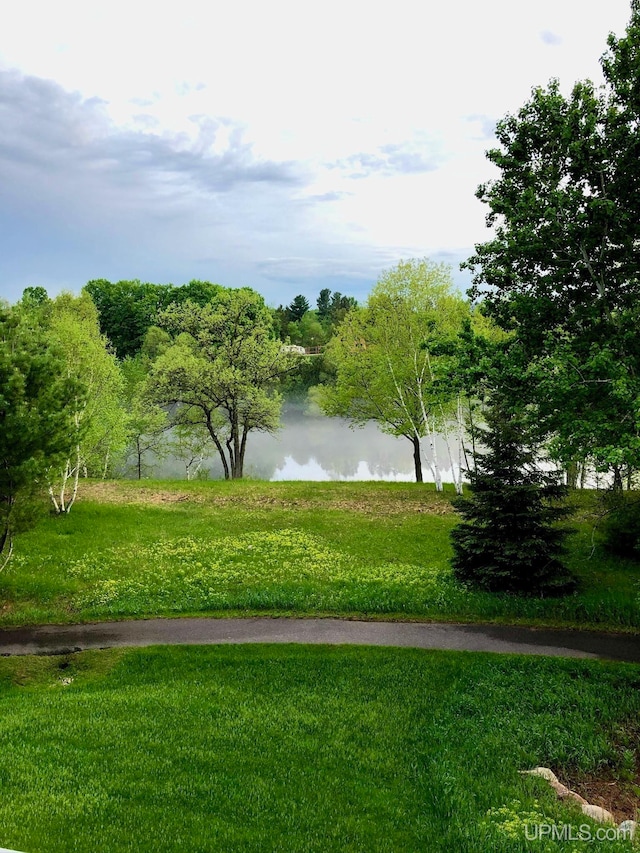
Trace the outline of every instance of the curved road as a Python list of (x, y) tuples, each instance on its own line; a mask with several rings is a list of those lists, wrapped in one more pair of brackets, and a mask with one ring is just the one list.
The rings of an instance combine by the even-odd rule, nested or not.
[(594, 658), (640, 663), (640, 635), (618, 634), (560, 629), (542, 629), (497, 625), (361, 621), (332, 618), (287, 618), (254, 617), (250, 618), (193, 618), (155, 619), (75, 625), (53, 625), (0, 629), (0, 655), (57, 654), (119, 646), (142, 646), (165, 644), (307, 643), (312, 644), (352, 644), (511, 653), (579, 658)]

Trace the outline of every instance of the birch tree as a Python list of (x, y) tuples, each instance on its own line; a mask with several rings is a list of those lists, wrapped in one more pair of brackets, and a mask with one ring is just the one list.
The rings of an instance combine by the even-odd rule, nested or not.
[(439, 457), (436, 438), (440, 433), (444, 436), (457, 489), (461, 489), (460, 459), (456, 465), (451, 445), (450, 425), (459, 409), (455, 396), (445, 382), (448, 359), (434, 353), (445, 338), (455, 338), (469, 312), (468, 304), (453, 292), (449, 268), (423, 259), (403, 262), (383, 274), (373, 289), (365, 308), (350, 311), (336, 331), (326, 350), (326, 357), (335, 368), (336, 378), (333, 385), (325, 386), (320, 393), (320, 403), (326, 414), (346, 416), (358, 427), (373, 419), (385, 433), (407, 438), (411, 442), (416, 481), (423, 482), (423, 458), (429, 468), (437, 489), (442, 490), (442, 462)]
[(52, 466), (49, 472), (49, 494), (56, 513), (69, 513), (77, 496), (80, 475), (106, 476), (114, 455), (122, 451), (126, 443), (126, 414), (122, 404), (123, 380), (115, 356), (108, 350), (106, 338), (100, 334), (96, 310), (89, 295), (85, 293), (78, 297), (65, 292), (50, 303), (49, 334), (52, 341), (64, 356), (66, 375), (84, 389), (84, 393), (76, 398), (68, 441), (68, 452), (61, 466)]

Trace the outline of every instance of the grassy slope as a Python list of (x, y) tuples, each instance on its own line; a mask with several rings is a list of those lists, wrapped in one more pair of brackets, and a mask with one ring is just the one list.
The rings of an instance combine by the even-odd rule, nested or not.
[(438, 496), (429, 485), (383, 483), (125, 483), (81, 485), (81, 498), (69, 517), (44, 519), (36, 530), (19, 538), (13, 563), (0, 577), (0, 624), (117, 618), (159, 614), (212, 613), (341, 613), (382, 617), (520, 622), (534, 624), (566, 624), (640, 630), (640, 566), (608, 556), (597, 547), (591, 560), (594, 498), (590, 493), (577, 494), (576, 534), (571, 538), (568, 562), (584, 581), (580, 594), (560, 600), (530, 600), (465, 591), (452, 580), (449, 568), (449, 531), (457, 521), (449, 503), (453, 493)]
[[(557, 802), (546, 782), (519, 775), (517, 770), (537, 764), (584, 771), (619, 764), (627, 730), (640, 716), (640, 666), (412, 650), (258, 646), (252, 647), (190, 647), (84, 653), (67, 658), (0, 659), (0, 844), (30, 851), (226, 851), (436, 851), (515, 853), (533, 848), (524, 838), (524, 820), (586, 823), (580, 814)], [(573, 851), (576, 844), (535, 844), (536, 851)], [(629, 845), (610, 844), (596, 849), (629, 850)]]

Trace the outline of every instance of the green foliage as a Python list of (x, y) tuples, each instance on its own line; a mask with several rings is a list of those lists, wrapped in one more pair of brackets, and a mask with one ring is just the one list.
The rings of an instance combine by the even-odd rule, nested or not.
[(21, 302), (26, 307), (32, 307), (36, 308), (45, 304), (49, 299), (46, 289), (40, 286), (28, 287), (23, 290)]
[[(640, 715), (638, 666), (406, 649), (256, 645), (110, 650), (44, 658), (25, 657), (0, 660), (0, 758), (2, 843), (20, 850), (90, 852), (108, 850), (164, 853), (286, 850), (319, 853), (351, 851), (429, 851), (433, 853), (525, 853), (574, 853), (575, 843), (552, 841), (531, 844), (524, 835), (523, 819), (541, 816), (547, 823), (598, 826), (558, 799), (545, 781), (521, 775), (517, 771), (540, 764), (553, 767), (562, 777), (578, 768), (593, 771), (616, 762), (619, 730)], [(617, 853), (631, 850), (628, 842), (584, 845)]]
[(171, 343), (171, 337), (165, 330), (156, 326), (152, 326), (147, 330), (139, 355), (135, 358), (140, 358), (147, 366), (166, 350)]
[[(152, 472), (152, 465), (148, 459), (150, 453), (157, 459), (163, 459), (170, 451), (167, 434), (170, 424), (167, 412), (152, 399), (148, 391), (147, 382), (151, 361), (143, 354), (134, 358), (128, 358), (123, 361), (121, 367), (123, 377), (125, 382), (124, 399), (127, 412), (127, 431), (128, 445), (125, 462), (133, 465), (136, 477), (140, 479)], [(162, 341), (161, 352), (167, 344), (165, 337), (170, 338), (163, 330), (157, 329), (157, 336), (152, 326), (145, 339), (145, 345), (152, 334), (154, 339)]]
[(334, 327), (343, 321), (348, 313), (352, 310), (358, 307), (357, 301), (354, 297), (350, 297), (342, 294), (338, 291), (331, 293), (328, 314), (328, 319), (331, 326)]
[(328, 321), (330, 313), (331, 297), (331, 290), (328, 288), (323, 288), (320, 293), (317, 299), (317, 314), (320, 321), (324, 322)]
[(207, 429), (201, 423), (179, 422), (172, 429), (172, 439), (169, 446), (171, 456), (184, 462), (187, 481), (193, 478), (207, 479), (209, 471), (202, 468), (211, 448), (211, 439)]
[(304, 347), (318, 347), (324, 345), (327, 339), (327, 332), (318, 319), (316, 313), (308, 310), (298, 322), (292, 322), (288, 323), (286, 328), (288, 341), (292, 344), (300, 345)]
[(175, 287), (168, 285), (169, 293), (165, 305), (167, 306), (171, 304), (181, 305), (189, 301), (201, 306), (205, 305), (216, 300), (224, 289), (221, 285), (199, 280), (192, 280), (187, 284)]
[[(52, 500), (57, 511), (66, 512), (72, 507), (79, 475), (106, 476), (113, 460), (125, 449), (127, 438), (126, 412), (122, 404), (123, 379), (115, 357), (108, 348), (107, 340), (100, 332), (96, 308), (87, 292), (78, 297), (68, 293), (62, 293), (51, 302), (48, 311), (48, 334), (64, 356), (66, 375), (84, 388), (84, 393), (73, 407), (73, 427), (69, 432), (66, 458), (60, 468), (51, 467), (49, 474)], [(70, 496), (66, 491), (69, 485), (73, 490)]]
[(287, 318), (291, 322), (299, 322), (309, 310), (310, 306), (308, 300), (302, 295), (297, 295), (293, 300), (286, 308), (285, 310)]
[(640, 496), (634, 494), (613, 492), (605, 495), (606, 509), (607, 513), (602, 524), (603, 542), (608, 550), (623, 557), (640, 560)]
[(488, 429), (482, 431), (482, 441), (487, 451), (475, 453), (475, 469), (468, 472), (473, 492), (470, 498), (457, 498), (455, 506), (465, 520), (451, 532), (454, 555), (452, 563), (456, 579), (489, 590), (536, 594), (561, 594), (574, 590), (575, 581), (561, 561), (562, 543), (568, 532), (555, 524), (567, 513), (567, 508), (556, 505), (566, 494), (566, 488), (558, 484), (558, 476), (540, 471), (535, 451), (525, 446), (526, 437), (521, 417), (501, 405), (495, 404), (486, 414)]
[(177, 336), (172, 344), (153, 364), (149, 380), (149, 392), (160, 406), (174, 406), (176, 423), (200, 425), (207, 430), (220, 456), (226, 478), (242, 478), (246, 445), (249, 432), (256, 430), (272, 432), (278, 428), (281, 399), (275, 388), (280, 376), (293, 365), (293, 358), (282, 352), (280, 342), (272, 339), (272, 318), (261, 297), (248, 287), (236, 290), (221, 290), (215, 301), (204, 306), (188, 301), (183, 305), (172, 306), (161, 317), (161, 323)]
[(77, 380), (68, 376), (62, 352), (46, 334), (40, 313), (20, 305), (12, 308), (0, 306), (0, 554), (11, 549), (13, 535), (32, 522), (31, 497), (42, 483), (46, 469), (60, 458), (68, 448), (68, 438), (74, 427), (73, 415), (76, 401), (84, 399), (84, 390)]
[(168, 287), (149, 283), (142, 283), (138, 280), (113, 283), (105, 280), (92, 280), (82, 289), (91, 296), (98, 310), (101, 332), (108, 338), (118, 358), (133, 357), (139, 352), (148, 328), (155, 323), (159, 311), (167, 304)]
[(356, 308), (358, 304), (356, 299), (337, 292), (332, 293), (329, 288), (323, 288), (317, 299), (317, 310), (312, 310), (306, 297), (299, 295), (286, 307), (281, 305), (272, 310), (275, 333), (283, 342), (308, 346), (321, 346), (330, 338), (335, 327), (344, 320), (349, 311)]
[(149, 328), (157, 324), (160, 313), (171, 305), (181, 305), (188, 301), (202, 306), (215, 299), (222, 289), (219, 285), (196, 280), (179, 287), (140, 282), (136, 280), (113, 283), (105, 280), (92, 280), (82, 289), (91, 296), (98, 310), (101, 331), (107, 337), (119, 359), (134, 357), (140, 352)]
[(637, 333), (640, 301), (640, 280), (637, 269), (637, 245), (640, 235), (639, 167), (637, 126), (640, 115), (638, 76), (640, 69), (640, 12), (634, 3), (627, 33), (620, 39), (609, 37), (609, 49), (602, 62), (606, 85), (598, 91), (590, 81), (577, 83), (567, 99), (561, 94), (558, 80), (533, 91), (530, 100), (516, 113), (498, 122), (496, 134), (500, 146), (488, 152), (488, 159), (499, 169), (499, 178), (479, 187), (477, 195), (489, 208), (487, 223), (495, 228), (495, 237), (479, 246), (466, 265), (475, 271), (475, 295), (483, 298), (488, 312), (504, 329), (515, 332), (530, 379), (526, 403), (535, 404), (540, 431), (554, 437), (553, 452), (566, 463), (591, 458), (598, 469), (619, 471), (622, 465), (637, 467), (640, 461), (640, 346)]
[(467, 303), (454, 294), (449, 268), (424, 260), (403, 262), (383, 275), (373, 289), (365, 307), (349, 311), (327, 346), (326, 359), (336, 372), (335, 383), (320, 390), (320, 401), (325, 414), (345, 416), (358, 426), (374, 419), (385, 433), (405, 437), (412, 442), (417, 480), (422, 480), (420, 440), (427, 435), (433, 435), (450, 417), (447, 407), (456, 390), (444, 380), (449, 372), (449, 359), (433, 352), (446, 341), (454, 339), (469, 311)]

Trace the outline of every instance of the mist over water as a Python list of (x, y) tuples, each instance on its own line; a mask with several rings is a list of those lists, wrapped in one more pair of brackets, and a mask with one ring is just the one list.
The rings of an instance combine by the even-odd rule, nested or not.
[[(346, 419), (326, 417), (301, 405), (287, 403), (283, 409), (281, 429), (275, 435), (253, 432), (248, 435), (245, 461), (245, 476), (265, 480), (305, 480), (310, 481), (357, 480), (414, 481), (413, 448), (409, 441), (382, 433), (373, 421), (360, 428), (351, 428)], [(186, 478), (185, 464), (177, 458), (167, 458), (154, 467), (153, 476), (163, 478)], [(453, 482), (445, 441), (440, 437), (436, 442), (443, 482)], [(201, 466), (211, 479), (223, 478), (223, 470), (214, 448), (214, 452)], [(425, 440), (423, 458), (423, 475), (426, 482), (433, 481), (426, 459), (429, 454)], [(451, 441), (453, 457), (457, 463), (458, 444), (452, 436)]]

